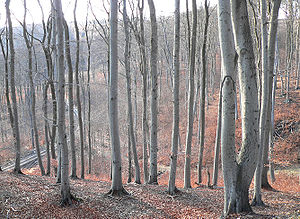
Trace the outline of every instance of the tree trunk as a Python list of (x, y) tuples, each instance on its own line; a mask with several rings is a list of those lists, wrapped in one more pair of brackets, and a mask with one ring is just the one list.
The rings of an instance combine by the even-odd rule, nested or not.
[(132, 180), (132, 159), (131, 155), (132, 157), (131, 152), (131, 142), (130, 129), (128, 124), (128, 176), (127, 183), (130, 183)]
[(20, 153), (21, 155), (20, 146), (21, 148), (20, 137), (19, 126), (18, 115), (17, 102), (15, 86), (15, 53), (13, 37), (13, 30), (11, 18), (10, 7), (10, 0), (6, 0), (5, 7), (6, 5), (6, 16), (8, 24), (9, 49), (10, 53), (10, 80), (11, 96), (12, 102), (13, 122), (13, 134), (15, 149), (16, 156), (15, 159), (15, 165), (14, 172), (17, 173), (23, 173), (21, 172), (20, 161)]
[(193, 18), (192, 31), (191, 46), (191, 50), (189, 54), (189, 95), (188, 120), (187, 130), (186, 143), (185, 156), (184, 177), (184, 188), (191, 188), (191, 148), (192, 144), (193, 128), (193, 113), (194, 91), (194, 83), (195, 61), (196, 43), (197, 21), (197, 9), (196, 0), (193, 0), (192, 3)]
[(261, 97), (260, 111), (259, 124), (259, 147), (257, 159), (257, 164), (254, 179), (254, 196), (251, 204), (254, 205), (263, 206), (264, 204), (262, 200), (261, 188), (262, 176), (264, 152), (264, 148), (266, 147), (265, 142), (265, 138), (268, 134), (266, 129), (267, 121), (268, 108), (269, 96), (268, 94), (269, 90), (269, 86), (268, 57), (267, 59), (268, 53), (268, 49), (267, 26), (267, 16), (266, 18), (267, 9), (266, 0), (261, 0), (261, 6), (260, 4), (261, 12), (261, 19), (262, 17), (261, 25), (262, 41), (261, 45), (262, 51), (261, 49), (262, 56), (261, 54), (262, 60), (262, 68)]
[(234, 180), (236, 183), (236, 194), (235, 198), (230, 195), (228, 212), (248, 212), (252, 210), (249, 204), (248, 190), (256, 167), (257, 149), (259, 148), (258, 139), (258, 103), (257, 82), (255, 77), (256, 73), (255, 58), (254, 56), (252, 40), (249, 22), (247, 8), (247, 2), (244, 0), (232, 0), (232, 16), (234, 27), (234, 33), (238, 58), (239, 75), (239, 79), (241, 99), (242, 137), (242, 145), (236, 161), (236, 177)]
[[(221, 143), (222, 161), (224, 181), (224, 206), (223, 215), (225, 217), (232, 213), (247, 212), (251, 211), (249, 200), (249, 188), (256, 166), (256, 151), (258, 147), (258, 100), (256, 79), (255, 74), (256, 74), (253, 49), (247, 10), (247, 2), (244, 0), (232, 0), (230, 9), (230, 2), (219, 0), (218, 9), (219, 29), (222, 60), (222, 97), (222, 114)], [(238, 156), (236, 156), (235, 149), (235, 77), (235, 68), (238, 60), (239, 80), (241, 95), (242, 141), (242, 145)], [(231, 14), (230, 10), (232, 10), (232, 17), (237, 54), (235, 54), (232, 33)]]
[(43, 94), (43, 103), (44, 121), (44, 125), (45, 141), (46, 145), (47, 161), (47, 168), (46, 175), (49, 176), (50, 176), (51, 170), (51, 161), (50, 150), (49, 133), (49, 127), (48, 118), (48, 108), (47, 104), (48, 100), (48, 96), (47, 92), (48, 92), (49, 83), (46, 81), (44, 85)]
[(76, 51), (75, 70), (76, 90), (76, 94), (78, 114), (79, 129), (80, 137), (80, 148), (81, 168), (81, 178), (84, 179), (84, 172), (85, 168), (84, 157), (84, 132), (82, 114), (81, 103), (80, 92), (79, 73), (79, 57), (80, 45), (80, 41), (79, 30), (76, 17), (77, 4), (77, 0), (75, 2), (74, 12), (73, 10), (74, 21), (76, 40)]
[(198, 183), (199, 185), (202, 181), (202, 164), (204, 148), (205, 125), (205, 102), (206, 96), (205, 92), (206, 88), (206, 73), (207, 75), (206, 68), (206, 49), (209, 20), (209, 10), (207, 2), (207, 0), (205, 0), (205, 20), (204, 35), (203, 37), (204, 39), (202, 47), (202, 71), (201, 78), (200, 107), (199, 118), (201, 122), (200, 124), (199, 131), (200, 131), (199, 136), (199, 144), (200, 148), (199, 152), (198, 169)]
[[(268, 102), (268, 108), (267, 119), (265, 139), (265, 146), (266, 148), (264, 154), (264, 164), (262, 176), (262, 180), (261, 184), (263, 188), (267, 188), (270, 189), (271, 187), (269, 183), (268, 182), (267, 172), (268, 154), (269, 150), (270, 140), (272, 141), (274, 140), (269, 137), (272, 127), (272, 110), (274, 110), (274, 106), (272, 106), (273, 102), (273, 98), (272, 96), (274, 87), (276, 86), (274, 79), (274, 75), (276, 75), (277, 65), (278, 60), (275, 62), (276, 46), (277, 33), (278, 21), (279, 10), (282, 0), (277, 0), (279, 1), (274, 1), (273, 4), (271, 15), (271, 19), (269, 28), (268, 43), (268, 75), (269, 79)], [(272, 135), (273, 137), (273, 132)]]
[(158, 93), (157, 95), (158, 83), (157, 63), (158, 49), (158, 39), (157, 30), (156, 13), (154, 4), (153, 0), (148, 0), (149, 10), (150, 10), (151, 32), (151, 65), (150, 63), (151, 69), (151, 120), (150, 143), (150, 172), (149, 179), (148, 183), (153, 184), (157, 184), (157, 153), (158, 149), (157, 136), (157, 120), (158, 114), (157, 103)]
[(128, 193), (124, 189), (122, 183), (121, 159), (120, 144), (119, 131), (118, 108), (118, 1), (112, 0), (110, 2), (111, 9), (110, 7), (110, 83), (109, 90), (110, 88), (109, 107), (110, 134), (112, 154), (112, 181), (111, 190), (108, 192), (111, 194), (119, 194)]
[(168, 193), (172, 195), (177, 191), (175, 184), (176, 175), (177, 161), (178, 154), (179, 134), (179, 98), (180, 76), (180, 22), (180, 0), (175, 0), (175, 10), (174, 15), (175, 19), (174, 26), (174, 39), (173, 62), (173, 117), (172, 140), (172, 150), (170, 168), (170, 172), (168, 186)]
[(71, 177), (73, 178), (77, 178), (77, 177), (76, 170), (77, 172), (76, 163), (76, 157), (75, 138), (74, 117), (74, 111), (73, 90), (73, 70), (71, 56), (70, 48), (69, 29), (66, 21), (64, 19), (65, 43), (65, 53), (68, 69), (68, 106), (69, 126), (69, 136), (70, 140), (71, 158)]
[(123, 17), (125, 36), (125, 42), (124, 59), (126, 75), (127, 87), (127, 99), (128, 97), (127, 103), (128, 107), (129, 127), (129, 132), (131, 140), (130, 140), (132, 148), (134, 160), (135, 168), (135, 181), (138, 185), (139, 184), (141, 183), (140, 174), (140, 170), (138, 158), (137, 153), (135, 136), (134, 131), (133, 115), (132, 110), (132, 104), (131, 89), (131, 85), (130, 64), (130, 39), (128, 27), (128, 19), (126, 5), (126, 0), (123, 0)]
[(88, 174), (91, 174), (92, 168), (92, 149), (91, 130), (91, 99), (90, 82), (90, 78), (91, 60), (91, 45), (92, 41), (90, 41), (88, 33), (88, 21), (86, 20), (85, 30), (86, 36), (86, 40), (88, 52), (87, 63), (87, 87), (88, 105), (88, 113), (87, 117), (88, 125), (88, 164)]
[(61, 205), (71, 205), (72, 203), (71, 201), (72, 197), (70, 192), (69, 175), (69, 169), (68, 148), (66, 136), (65, 117), (65, 92), (64, 61), (64, 50), (63, 27), (63, 16), (62, 9), (61, 0), (55, 0), (56, 18), (57, 35), (57, 39), (58, 65), (58, 146), (61, 150)]
[(214, 155), (213, 174), (213, 186), (217, 186), (218, 178), (219, 165), (220, 153), (220, 143), (221, 133), (221, 129), (222, 123), (221, 125), (222, 119), (222, 87), (220, 86), (219, 98), (218, 109), (218, 113), (217, 124), (216, 133), (215, 144)]

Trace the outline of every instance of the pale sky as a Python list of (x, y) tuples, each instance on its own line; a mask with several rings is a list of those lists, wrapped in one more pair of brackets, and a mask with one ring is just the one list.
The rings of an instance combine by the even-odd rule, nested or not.
[[(29, 12), (27, 14), (27, 23), (30, 24), (33, 20), (35, 24), (36, 23), (41, 23), (41, 14), (40, 9), (36, 0), (27, 0), (27, 7)], [(157, 13), (157, 15), (172, 15), (174, 11), (174, 0), (154, 0), (155, 5)], [(12, 15), (12, 19), (15, 20), (13, 25), (18, 25), (17, 19), (21, 21), (23, 20), (24, 9), (23, 8), (23, 0), (11, 0), (11, 5), (10, 7)], [(73, 20), (73, 16), (74, 0), (62, 0), (63, 10), (66, 20), (71, 21)], [(87, 4), (88, 0), (78, 0), (77, 13), (77, 18), (79, 22), (85, 22), (87, 11)], [(93, 10), (98, 18), (105, 17), (105, 13), (104, 9), (102, 5), (102, 0), (90, 0), (93, 7)], [(0, 27), (3, 27), (5, 23), (5, 0), (0, 0)], [(49, 14), (50, 8), (50, 0), (40, 0), (44, 10), (46, 20)], [(181, 0), (181, 10), (185, 12), (185, 0)], [(145, 14), (147, 15), (148, 11), (148, 7), (147, 0), (145, 0)], [(204, 0), (197, 0), (198, 6), (203, 4)], [(211, 5), (215, 5), (217, 0), (210, 0)], [(191, 7), (191, 0), (189, 0), (190, 9)], [(90, 18), (92, 19), (91, 13), (89, 13)]]

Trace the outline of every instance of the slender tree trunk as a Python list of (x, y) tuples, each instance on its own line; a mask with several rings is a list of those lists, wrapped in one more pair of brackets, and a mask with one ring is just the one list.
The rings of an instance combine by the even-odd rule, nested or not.
[(65, 39), (65, 55), (68, 68), (68, 106), (69, 126), (69, 136), (70, 140), (71, 158), (71, 177), (73, 178), (77, 178), (77, 177), (76, 170), (77, 172), (76, 163), (76, 157), (75, 138), (74, 117), (74, 113), (73, 84), (73, 70), (71, 56), (70, 48), (69, 29), (67, 24), (65, 20), (64, 21), (64, 27), (65, 35), (64, 33)]
[(267, 26), (267, 19), (266, 15), (267, 9), (266, 0), (261, 0), (261, 15), (262, 19), (261, 23), (262, 43), (262, 56), (261, 54), (262, 60), (262, 80), (261, 85), (262, 83), (261, 90), (262, 94), (261, 97), (259, 127), (259, 147), (257, 159), (257, 164), (254, 179), (254, 196), (251, 204), (254, 205), (263, 206), (264, 204), (262, 200), (261, 188), (262, 176), (264, 147), (266, 147), (264, 143), (265, 143), (265, 137), (268, 133), (266, 131), (267, 120), (269, 96), (268, 94), (269, 90), (269, 84), (268, 57), (267, 59), (268, 53), (268, 49)]
[(204, 148), (205, 125), (205, 102), (206, 96), (205, 92), (206, 88), (206, 73), (207, 75), (206, 68), (206, 49), (209, 20), (209, 10), (207, 2), (207, 0), (205, 0), (205, 20), (204, 35), (203, 37), (204, 39), (202, 47), (202, 71), (201, 78), (200, 107), (199, 118), (201, 122), (200, 124), (199, 131), (200, 131), (199, 136), (199, 144), (200, 148), (199, 150), (198, 171), (198, 183), (199, 185), (202, 181), (202, 164)]
[(61, 0), (55, 0), (56, 17), (57, 35), (58, 66), (58, 125), (58, 146), (61, 150), (61, 205), (72, 205), (72, 200), (71, 202), (72, 197), (70, 192), (69, 173), (68, 145), (67, 145), (65, 121), (65, 80), (64, 71), (65, 73), (64, 64), (64, 50), (63, 27), (63, 16), (62, 9)]
[(125, 48), (124, 52), (125, 64), (126, 77), (127, 85), (127, 96), (128, 100), (127, 103), (128, 107), (129, 125), (130, 132), (129, 132), (131, 140), (130, 140), (132, 148), (134, 160), (135, 168), (135, 182), (139, 184), (141, 183), (140, 176), (140, 170), (138, 158), (137, 153), (135, 136), (134, 131), (133, 117), (132, 108), (131, 86), (130, 63), (130, 39), (128, 27), (128, 19), (126, 5), (126, 0), (123, 0), (123, 17), (125, 36)]
[(191, 46), (191, 50), (189, 54), (189, 96), (188, 121), (187, 130), (186, 143), (185, 156), (184, 177), (184, 188), (191, 188), (191, 148), (192, 144), (193, 128), (193, 113), (194, 91), (194, 83), (195, 61), (196, 38), (197, 28), (197, 9), (196, 0), (193, 0), (192, 3), (193, 18), (192, 31)]
[(220, 153), (220, 144), (222, 120), (222, 87), (220, 86), (219, 98), (218, 109), (218, 113), (217, 124), (216, 133), (215, 144), (214, 155), (213, 174), (213, 186), (217, 186), (218, 178), (219, 165)]
[(267, 188), (270, 189), (271, 187), (269, 183), (268, 184), (267, 169), (268, 171), (267, 165), (268, 161), (269, 143), (269, 133), (271, 132), (272, 126), (272, 122), (271, 124), (272, 118), (271, 119), (272, 109), (272, 100), (273, 86), (275, 86), (274, 82), (273, 84), (274, 75), (276, 75), (277, 62), (277, 60), (275, 64), (276, 44), (277, 33), (278, 21), (279, 9), (281, 4), (281, 0), (273, 1), (273, 5), (271, 13), (271, 19), (269, 28), (268, 43), (268, 72), (269, 82), (268, 99), (267, 122), (265, 130), (265, 136), (264, 143), (265, 147), (264, 152), (264, 156), (263, 160), (264, 164), (262, 174), (262, 180), (261, 185), (263, 188)]
[(110, 62), (110, 83), (109, 112), (110, 130), (110, 134), (112, 154), (112, 181), (111, 190), (108, 192), (111, 194), (128, 194), (123, 187), (122, 182), (121, 159), (120, 144), (119, 131), (118, 108), (118, 1), (112, 0), (110, 2)]
[(84, 179), (84, 172), (85, 168), (84, 157), (84, 131), (82, 115), (81, 103), (80, 92), (79, 73), (79, 57), (80, 45), (80, 41), (79, 30), (76, 17), (77, 4), (77, 0), (75, 2), (74, 12), (73, 10), (74, 21), (76, 40), (76, 51), (75, 70), (76, 90), (76, 94), (78, 114), (79, 129), (80, 137), (80, 148), (81, 168), (81, 178)]
[(86, 20), (85, 30), (86, 36), (87, 47), (88, 51), (87, 64), (87, 87), (88, 105), (88, 113), (87, 117), (88, 125), (88, 149), (89, 147), (88, 156), (88, 174), (91, 174), (92, 168), (92, 150), (91, 131), (91, 100), (90, 81), (90, 77), (91, 59), (91, 42), (93, 41), (90, 41), (88, 31), (88, 21)]
[(8, 25), (9, 50), (10, 52), (10, 83), (12, 104), (13, 120), (13, 134), (15, 149), (16, 156), (15, 159), (15, 165), (14, 172), (17, 173), (21, 173), (20, 160), (21, 148), (20, 137), (19, 126), (18, 115), (17, 102), (15, 86), (15, 53), (13, 37), (13, 30), (11, 18), (10, 7), (10, 0), (6, 0), (5, 7), (6, 5), (6, 17)]
[(130, 129), (128, 124), (128, 176), (127, 183), (130, 183), (132, 180), (132, 159), (131, 155), (132, 157), (131, 152), (131, 142)]
[(47, 106), (48, 100), (48, 96), (47, 92), (48, 92), (49, 83), (46, 81), (44, 85), (43, 94), (43, 103), (44, 121), (44, 125), (45, 141), (46, 145), (47, 161), (47, 168), (46, 175), (49, 176), (50, 176), (51, 170), (51, 160), (50, 149), (49, 134), (49, 130), (48, 115), (48, 104)]
[(158, 45), (158, 36), (157, 31), (156, 12), (153, 0), (148, 0), (149, 10), (150, 10), (151, 32), (151, 87), (151, 120), (150, 143), (150, 172), (149, 179), (148, 183), (153, 184), (157, 184), (157, 153), (158, 149), (157, 134), (158, 129), (157, 128), (158, 124), (157, 123), (158, 111), (157, 107), (158, 89), (158, 78), (157, 67)]
[(175, 0), (175, 10), (174, 15), (175, 19), (174, 26), (174, 39), (173, 62), (173, 117), (172, 140), (172, 150), (170, 168), (170, 172), (168, 186), (168, 193), (172, 195), (176, 193), (177, 189), (175, 185), (176, 173), (177, 164), (179, 137), (179, 98), (180, 76), (180, 0)]

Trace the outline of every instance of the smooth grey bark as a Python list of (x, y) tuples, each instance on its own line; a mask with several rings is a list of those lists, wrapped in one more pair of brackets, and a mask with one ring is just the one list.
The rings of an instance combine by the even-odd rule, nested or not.
[(130, 183), (132, 180), (132, 161), (131, 146), (131, 142), (130, 129), (128, 124), (128, 176), (127, 183)]
[(180, 0), (175, 0), (175, 9), (174, 16), (175, 20), (174, 25), (174, 35), (173, 64), (172, 62), (173, 68), (173, 116), (172, 139), (172, 147), (170, 167), (170, 172), (168, 184), (168, 193), (172, 195), (176, 193), (177, 189), (175, 184), (177, 164), (178, 153), (179, 135), (179, 98), (180, 76)]
[(85, 30), (87, 47), (88, 52), (87, 63), (87, 89), (88, 107), (87, 119), (88, 127), (88, 169), (88, 174), (91, 174), (92, 170), (92, 146), (91, 127), (91, 100), (90, 81), (91, 62), (91, 46), (92, 40), (90, 40), (88, 30), (88, 19), (86, 18)]
[(290, 102), (290, 82), (291, 74), (293, 70), (292, 61), (293, 63), (294, 45), (294, 20), (293, 1), (294, 0), (288, 0), (288, 13), (289, 15), (287, 21), (287, 32), (286, 51), (286, 101), (287, 103)]
[(29, 79), (30, 95), (30, 110), (32, 117), (32, 122), (34, 138), (35, 145), (38, 161), (39, 166), (41, 173), (41, 175), (45, 175), (45, 171), (43, 165), (40, 150), (39, 136), (38, 131), (36, 119), (36, 109), (35, 111), (36, 101), (35, 88), (33, 80), (33, 50), (33, 36), (33, 28), (32, 26), (32, 31), (30, 39), (29, 38), (27, 30), (26, 17), (27, 13), (26, 0), (24, 0), (24, 13), (23, 22), (22, 27), (23, 25), (23, 35), (26, 45), (28, 53), (28, 75)]
[(258, 152), (257, 160), (257, 164), (254, 177), (254, 196), (251, 204), (254, 205), (263, 206), (264, 204), (262, 200), (261, 187), (262, 176), (264, 148), (265, 147), (265, 135), (267, 135), (266, 129), (267, 121), (268, 108), (269, 96), (268, 94), (269, 90), (269, 80), (268, 61), (267, 54), (268, 56), (268, 51), (267, 24), (268, 26), (267, 19), (267, 6), (265, 0), (260, 0), (261, 18), (261, 43), (262, 71), (261, 94), (260, 114), (259, 121), (259, 144), (260, 144)]
[(110, 131), (110, 135), (112, 155), (112, 182), (110, 191), (108, 193), (113, 195), (117, 194), (128, 194), (123, 187), (122, 182), (121, 160), (120, 143), (119, 129), (118, 110), (118, 1), (112, 0), (110, 2), (110, 83), (109, 90), (110, 88), (109, 105), (109, 113)]
[(139, 0), (138, 3), (139, 11), (140, 31), (140, 45), (142, 64), (142, 68), (143, 88), (142, 94), (143, 96), (143, 122), (142, 126), (143, 132), (143, 161), (144, 179), (144, 183), (148, 182), (149, 178), (148, 163), (148, 142), (147, 137), (149, 132), (148, 128), (147, 109), (147, 102), (148, 94), (147, 96), (148, 73), (147, 62), (146, 53), (144, 33), (144, 17), (143, 13), (144, 7), (144, 0)]
[(77, 4), (77, 0), (76, 0), (73, 12), (74, 23), (76, 39), (76, 50), (75, 69), (75, 73), (76, 91), (76, 95), (78, 114), (78, 118), (80, 138), (80, 150), (81, 170), (81, 178), (84, 179), (84, 172), (85, 168), (84, 157), (84, 132), (82, 114), (81, 102), (80, 93), (79, 71), (79, 57), (80, 45), (80, 41), (79, 30), (76, 17)]
[(61, 189), (60, 187), (61, 193), (61, 205), (72, 205), (72, 200), (71, 202), (72, 197), (70, 192), (69, 173), (69, 168), (68, 149), (65, 122), (65, 79), (64, 72), (65, 74), (64, 63), (65, 59), (64, 54), (64, 49), (63, 26), (63, 16), (62, 9), (61, 0), (55, 0), (54, 4), (56, 12), (56, 17), (57, 39), (57, 50), (58, 58), (57, 62), (58, 66), (58, 122), (58, 146), (61, 151)]
[(212, 183), (213, 186), (217, 186), (218, 178), (219, 165), (220, 155), (220, 141), (221, 137), (222, 115), (222, 87), (220, 86), (219, 98), (218, 107), (218, 113), (217, 124), (215, 142), (214, 155), (213, 174)]
[(186, 144), (185, 155), (184, 176), (184, 188), (191, 188), (191, 148), (192, 144), (193, 128), (193, 120), (194, 122), (193, 114), (194, 92), (194, 83), (195, 61), (196, 44), (197, 22), (197, 9), (196, 0), (192, 0), (192, 9), (193, 17), (192, 30), (191, 45), (189, 55), (189, 92), (188, 97), (189, 101), (188, 114), (188, 123), (187, 127)]
[(136, 141), (135, 137), (134, 128), (132, 104), (131, 84), (130, 65), (130, 35), (128, 25), (128, 19), (126, 5), (126, 0), (123, 0), (123, 17), (125, 36), (125, 42), (124, 59), (127, 87), (127, 105), (128, 109), (129, 125), (129, 130), (131, 146), (132, 148), (135, 167), (135, 182), (139, 184), (141, 184), (139, 163), (137, 154)]
[(218, 14), (219, 36), (220, 42), (222, 67), (221, 86), (221, 96), (220, 96), (222, 108), (221, 115), (222, 113), (221, 128), (221, 156), (224, 181), (224, 206), (223, 215), (225, 216), (231, 213), (230, 201), (236, 199), (236, 194), (235, 190), (236, 184), (236, 176), (237, 166), (235, 150), (235, 124), (234, 120), (235, 112), (234, 96), (235, 96), (234, 88), (235, 68), (235, 54), (231, 16), (230, 2), (228, 1), (218, 0)]
[[(239, 153), (236, 159), (232, 160), (235, 164), (230, 172), (234, 170), (235, 176), (233, 179), (235, 185), (234, 192), (228, 193), (225, 192), (228, 196), (225, 203), (228, 203), (225, 209), (224, 213), (241, 212), (247, 212), (252, 211), (249, 202), (249, 187), (254, 174), (257, 159), (257, 151), (259, 147), (258, 140), (258, 116), (258, 101), (257, 82), (255, 77), (256, 73), (255, 59), (249, 21), (246, 0), (232, 0), (231, 2), (232, 18), (234, 30), (235, 46), (238, 57), (239, 83), (240, 87), (241, 99), (242, 136), (242, 145)], [(224, 105), (225, 100), (223, 102)]]
[(48, 100), (48, 96), (47, 92), (48, 90), (49, 84), (47, 81), (44, 83), (43, 94), (43, 107), (44, 125), (44, 131), (46, 148), (47, 158), (47, 166), (46, 175), (49, 176), (50, 176), (51, 170), (51, 158), (50, 149), (49, 134), (49, 130), (48, 115), (48, 105), (47, 107)]
[(14, 172), (17, 173), (22, 173), (21, 171), (20, 162), (21, 146), (20, 139), (19, 122), (18, 117), (17, 100), (16, 96), (15, 79), (15, 53), (13, 37), (13, 30), (11, 17), (10, 6), (10, 0), (6, 0), (5, 4), (6, 10), (6, 17), (8, 25), (8, 33), (9, 45), (10, 57), (9, 61), (10, 73), (10, 93), (12, 102), (13, 122), (13, 134), (15, 150), (16, 155), (15, 159), (15, 163)]
[(64, 29), (65, 35), (64, 33), (65, 39), (65, 53), (66, 61), (68, 69), (68, 106), (69, 126), (69, 137), (70, 141), (71, 157), (71, 177), (73, 178), (77, 178), (77, 177), (76, 170), (77, 172), (76, 163), (76, 157), (75, 138), (74, 117), (74, 107), (73, 88), (74, 84), (73, 83), (73, 76), (74, 78), (73, 72), (73, 68), (72, 64), (70, 48), (69, 29), (66, 21), (64, 19)]
[(149, 9), (150, 11), (151, 33), (151, 56), (150, 60), (151, 78), (151, 119), (150, 142), (150, 173), (148, 183), (151, 184), (157, 184), (157, 153), (158, 149), (157, 134), (158, 128), (157, 130), (158, 123), (157, 119), (158, 115), (157, 103), (158, 95), (158, 78), (157, 67), (158, 45), (158, 36), (157, 29), (156, 12), (153, 0), (148, 0)]
[(272, 126), (272, 110), (274, 110), (273, 105), (272, 107), (273, 102), (273, 98), (272, 95), (273, 91), (273, 87), (276, 85), (274, 81), (274, 75), (276, 75), (276, 71), (278, 59), (275, 64), (276, 43), (278, 22), (279, 10), (282, 1), (280, 0), (276, 0), (278, 1), (273, 1), (273, 5), (271, 13), (271, 17), (269, 29), (268, 42), (268, 72), (269, 82), (268, 99), (267, 122), (265, 130), (265, 136), (264, 143), (265, 147), (263, 156), (264, 156), (263, 160), (264, 164), (262, 174), (262, 176), (261, 187), (270, 189), (272, 188), (270, 184), (268, 182), (267, 172), (268, 168), (267, 165), (268, 161), (269, 143), (269, 133), (271, 132)]
[(205, 23), (203, 35), (203, 42), (201, 51), (202, 59), (202, 67), (201, 82), (200, 99), (200, 103), (199, 110), (200, 108), (199, 117), (199, 121), (201, 121), (199, 129), (199, 145), (200, 149), (199, 150), (198, 171), (198, 183), (199, 185), (202, 181), (202, 164), (204, 148), (205, 126), (205, 106), (206, 94), (205, 90), (207, 89), (206, 84), (206, 77), (207, 72), (206, 67), (206, 58), (207, 60), (206, 54), (206, 50), (208, 34), (209, 16), (209, 9), (208, 5), (207, 0), (205, 0), (204, 6), (205, 8)]

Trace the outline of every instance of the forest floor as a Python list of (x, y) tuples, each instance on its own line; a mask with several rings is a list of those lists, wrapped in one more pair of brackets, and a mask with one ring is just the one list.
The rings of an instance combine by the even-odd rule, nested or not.
[[(60, 207), (60, 186), (53, 177), (41, 177), (37, 167), (21, 170), (27, 175), (16, 175), (10, 172), (0, 172), (0, 219), (5, 218), (220, 218), (223, 207), (223, 183), (221, 171), (219, 175), (218, 188), (211, 189), (204, 185), (198, 186), (194, 183), (196, 179), (196, 171), (192, 172), (192, 181), (193, 189), (181, 189), (183, 184), (183, 153), (179, 157), (176, 183), (181, 192), (171, 197), (167, 192), (169, 157), (164, 151), (164, 157), (160, 157), (159, 164), (160, 175), (158, 181), (159, 185), (139, 185), (132, 183), (126, 184), (127, 169), (125, 165), (123, 177), (124, 187), (131, 195), (118, 197), (106, 195), (110, 188), (109, 169), (104, 166), (108, 161), (100, 161), (94, 162), (94, 175), (86, 175), (86, 180), (70, 180), (72, 194), (78, 199), (69, 207)], [(297, 155), (300, 144), (300, 90), (292, 91), (290, 103), (286, 103), (284, 95), (276, 97), (275, 124), (275, 143), (272, 158), (275, 168), (276, 181), (271, 184), (273, 191), (263, 190), (263, 200), (266, 205), (265, 207), (253, 207), (253, 213), (241, 215), (232, 215), (232, 218), (300, 218), (300, 167), (297, 163)], [(213, 107), (215, 113), (208, 112), (208, 121), (212, 121), (212, 117), (216, 117), (217, 104), (210, 106), (210, 111)], [(213, 149), (205, 155), (207, 161), (206, 168), (212, 170), (208, 161), (212, 159)], [(212, 134), (207, 139), (207, 145), (213, 145), (214, 132), (207, 131)], [(208, 130), (214, 130), (215, 124), (211, 122)], [(250, 192), (250, 199), (254, 193), (251, 185)], [(207, 182), (207, 177), (205, 173), (202, 181)], [(0, 144), (0, 148), (8, 147), (4, 144)], [(7, 156), (1, 151), (3, 157)], [(195, 161), (192, 165), (197, 166)]]
[[(181, 189), (179, 193), (173, 196), (167, 194), (165, 185), (140, 185), (132, 183), (124, 184), (125, 189), (131, 194), (129, 195), (116, 197), (105, 194), (110, 190), (110, 183), (104, 181), (82, 180), (71, 180), (71, 193), (78, 199), (73, 201), (73, 205), (69, 207), (60, 207), (60, 186), (56, 182), (54, 177), (43, 177), (35, 175), (16, 175), (12, 173), (4, 172), (0, 172), (0, 218), (216, 218), (220, 217), (223, 206), (223, 187), (213, 189), (203, 186), (191, 189)], [(300, 191), (299, 176), (293, 171), (276, 171), (276, 184), (272, 185), (276, 191), (271, 191), (263, 190), (263, 200), (266, 205), (265, 207), (253, 207), (253, 213), (240, 215), (232, 215), (232, 218), (300, 218)], [(252, 196), (252, 189), (250, 193)]]

